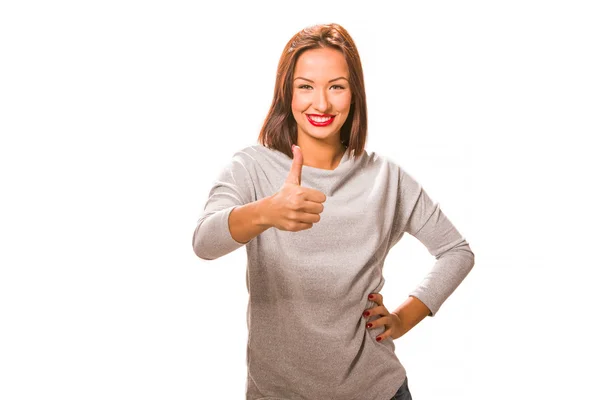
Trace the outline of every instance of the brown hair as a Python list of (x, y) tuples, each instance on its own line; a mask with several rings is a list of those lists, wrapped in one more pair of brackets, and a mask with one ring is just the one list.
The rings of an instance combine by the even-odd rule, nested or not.
[(279, 151), (293, 158), (293, 154), (291, 148), (292, 144), (297, 144), (297, 124), (293, 116), (291, 109), (293, 90), (293, 74), (298, 57), (306, 50), (318, 48), (333, 48), (342, 52), (348, 65), (350, 75), (349, 83), (352, 96), (352, 102), (347, 120), (341, 128), (340, 135), (341, 142), (349, 148), (350, 154), (353, 150), (355, 159), (361, 155), (365, 146), (367, 135), (367, 116), (366, 97), (362, 67), (359, 55), (354, 42), (346, 30), (338, 24), (330, 24), (314, 25), (306, 28), (295, 34), (287, 43), (280, 58), (277, 70), (273, 101), (260, 132), (258, 139), (259, 143), (265, 146)]

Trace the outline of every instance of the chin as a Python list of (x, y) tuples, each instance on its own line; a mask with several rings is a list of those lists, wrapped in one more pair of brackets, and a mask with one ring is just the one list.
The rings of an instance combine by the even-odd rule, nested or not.
[[(331, 129), (329, 129), (325, 132), (322, 128), (317, 128), (312, 126), (309, 128), (315, 128), (306, 131), (310, 136), (321, 139), (324, 139), (328, 137), (336, 135), (334, 134), (339, 131), (339, 128), (333, 127), (327, 127)], [(321, 129), (321, 131), (318, 130)]]

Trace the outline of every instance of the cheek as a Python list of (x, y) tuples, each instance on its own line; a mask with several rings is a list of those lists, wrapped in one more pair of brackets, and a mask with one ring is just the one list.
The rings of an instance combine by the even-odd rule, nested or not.
[(307, 107), (308, 105), (306, 101), (300, 96), (293, 96), (291, 106), (293, 111), (296, 112), (300, 112), (304, 111)]
[(335, 107), (339, 110), (345, 112), (349, 112), (351, 105), (351, 96), (349, 95), (347, 96), (339, 96), (341, 97), (335, 99)]

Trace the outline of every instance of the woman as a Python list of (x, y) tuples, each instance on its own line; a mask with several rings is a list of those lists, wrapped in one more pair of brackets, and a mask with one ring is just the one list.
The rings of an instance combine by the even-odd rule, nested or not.
[[(393, 340), (402, 336), (427, 316), (433, 316), (474, 266), (474, 256), (467, 242), (415, 179), (390, 159), (364, 149), (367, 135), (367, 112), (362, 67), (355, 44), (345, 29), (336, 23), (311, 27), (298, 32), (286, 45), (279, 63), (273, 101), (259, 136), (260, 144), (247, 147), (237, 152), (215, 181), (193, 236), (193, 248), (197, 256), (206, 260), (216, 259), (242, 246), (247, 249), (248, 327), (246, 398), (251, 399), (370, 400), (411, 399), (406, 372), (396, 355)], [(403, 237), (404, 231), (416, 237), (436, 259), (434, 266), (405, 302), (391, 313), (384, 304), (380, 291), (384, 284), (382, 269), (387, 252)]]

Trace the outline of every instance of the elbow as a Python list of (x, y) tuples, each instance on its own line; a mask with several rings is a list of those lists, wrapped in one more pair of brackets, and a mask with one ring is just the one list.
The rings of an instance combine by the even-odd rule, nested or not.
[(209, 261), (210, 260), (214, 260), (215, 258), (208, 255), (208, 254), (204, 249), (198, 242), (194, 241), (193, 244), (193, 250), (195, 255), (199, 258), (203, 260)]
[(201, 248), (194, 243), (193, 246), (193, 250), (195, 255), (199, 258), (203, 260), (212, 260), (212, 258), (210, 258), (207, 256), (205, 254), (201, 249)]
[(460, 244), (452, 248), (451, 250), (447, 251), (447, 254), (460, 259), (464, 269), (468, 272), (472, 269), (475, 263), (475, 256), (469, 244), (465, 239)]
[(208, 251), (208, 245), (206, 242), (205, 236), (201, 230), (202, 222), (200, 222), (195, 229), (193, 234), (192, 241), (192, 247), (195, 255), (199, 258), (205, 260), (212, 260), (216, 258), (210, 256)]
[(221, 211), (208, 214), (200, 219), (194, 231), (192, 242), (193, 251), (198, 258), (205, 260), (214, 260), (228, 254), (238, 248), (244, 245), (244, 243), (239, 243), (234, 240), (231, 235), (227, 223), (228, 212), (233, 208), (228, 208)]
[(463, 257), (467, 260), (466, 264), (468, 265), (468, 269), (470, 270), (474, 267), (475, 263), (475, 257), (474, 253), (470, 247), (470, 246), (467, 242), (465, 245), (461, 247), (461, 253)]
[(473, 261), (474, 264), (475, 257), (474, 253), (471, 248), (469, 244), (467, 242), (467, 247)]

